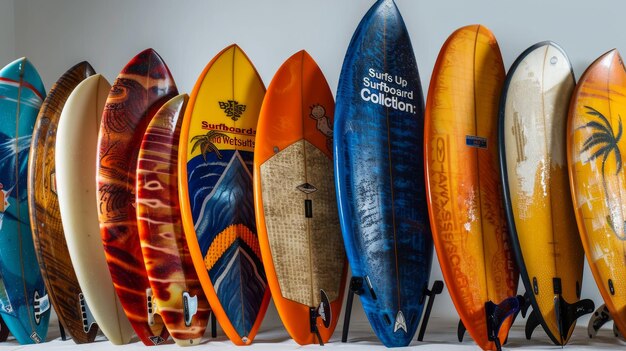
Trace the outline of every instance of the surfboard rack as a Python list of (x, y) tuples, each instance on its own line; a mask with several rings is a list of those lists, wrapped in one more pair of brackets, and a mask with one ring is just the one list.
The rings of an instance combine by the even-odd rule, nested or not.
[[(352, 277), (350, 281), (349, 288), (345, 310), (344, 321), (341, 341), (344, 343), (347, 342), (352, 306), (354, 298), (354, 295), (362, 295), (365, 291), (365, 284), (366, 280), (362, 277)], [(428, 301), (421, 324), (417, 340), (422, 341), (424, 336), (436, 294), (437, 295), (443, 291), (444, 285), (443, 281), (438, 280), (433, 282), (433, 286), (430, 290), (425, 286), (421, 302), (419, 303), (424, 303), (427, 296), (428, 297)], [(375, 300), (376, 296), (374, 292), (368, 284), (371, 294)]]
[(0, 341), (6, 341), (8, 337), (9, 333), (9, 331), (8, 327), (2, 318), (1, 316), (0, 319)]
[(464, 336), (466, 332), (466, 328), (463, 323), (460, 319), (457, 328), (457, 337), (459, 342), (462, 342), (464, 338)]
[(210, 313), (211, 331), (211, 336), (212, 338), (216, 338), (217, 336), (217, 322), (215, 314), (212, 312)]
[(363, 288), (363, 284), (364, 280), (362, 277), (355, 277), (353, 276), (350, 281), (347, 299), (345, 310), (344, 321), (342, 333), (342, 337), (341, 341), (346, 344), (348, 335), (351, 316), (352, 305), (353, 303), (354, 295), (360, 295), (364, 292)]
[(424, 301), (428, 295), (428, 301), (423, 317), (417, 339), (419, 341), (423, 341), (423, 339), (428, 323), (433, 304), (436, 296), (437, 295), (442, 293), (444, 287), (444, 283), (440, 280), (434, 281), (431, 289), (430, 290), (426, 287), (424, 288), (424, 292), (422, 296), (422, 301), (419, 302), (424, 304)]
[(320, 346), (324, 346), (324, 343), (322, 339), (321, 335), (317, 326), (317, 318), (319, 315), (316, 307), (310, 307), (309, 310), (309, 320), (311, 333), (315, 334), (318, 340)]
[(524, 303), (524, 297), (519, 295), (515, 297), (509, 297), (497, 305), (491, 301), (489, 301), (485, 304), (485, 308), (487, 325), (488, 340), (493, 341), (498, 351), (503, 349), (498, 336), (501, 325), (509, 316), (513, 315), (514, 320), (521, 307)]

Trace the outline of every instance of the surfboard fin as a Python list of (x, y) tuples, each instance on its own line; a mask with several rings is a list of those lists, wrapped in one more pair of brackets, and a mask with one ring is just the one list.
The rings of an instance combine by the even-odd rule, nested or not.
[(82, 292), (78, 296), (80, 309), (81, 313), (83, 328), (84, 333), (89, 333), (93, 325), (97, 324), (96, 323), (95, 319), (92, 314)]
[(595, 337), (598, 331), (603, 325), (612, 320), (612, 317), (607, 307), (603, 304), (594, 312), (589, 321), (587, 331), (588, 329), (588, 334), (590, 338)]
[(318, 307), (314, 307), (310, 308), (310, 328), (311, 332), (315, 334), (319, 342), (320, 346), (325, 346), (323, 341), (317, 325), (317, 320), (318, 316), (322, 321), (322, 325), (326, 328), (329, 328), (332, 320), (332, 311), (331, 311), (329, 298), (323, 289), (320, 289), (320, 303)]
[(35, 290), (33, 298), (33, 306), (35, 322), (38, 326), (41, 320), (41, 316), (48, 311), (51, 307), (48, 294), (40, 296), (38, 291)]
[(487, 323), (487, 327), (488, 339), (494, 342), (497, 350), (501, 351), (501, 343), (498, 335), (502, 324), (509, 316), (517, 314), (520, 310), (520, 306), (525, 302), (522, 296), (517, 296), (515, 297), (509, 297), (497, 305), (491, 301), (489, 301), (485, 304), (485, 308)]
[(424, 303), (425, 298), (428, 296), (428, 301), (422, 320), (418, 336), (418, 341), (423, 341), (424, 334), (427, 326), (434, 301), (436, 295), (440, 294), (443, 290), (444, 285), (442, 280), (436, 280), (430, 290), (426, 287), (424, 287), (424, 292), (421, 299), (420, 303)]
[(155, 320), (154, 316), (159, 313), (158, 307), (158, 303), (157, 299), (153, 296), (153, 293), (151, 288), (147, 288), (146, 291), (146, 297), (147, 311), (148, 323), (151, 327), (155, 324)]
[(197, 312), (198, 308), (198, 300), (197, 296), (191, 296), (186, 290), (183, 294), (183, 308), (185, 324), (188, 328), (191, 324), (193, 317)]
[(457, 337), (459, 342), (463, 342), (464, 336), (466, 332), (466, 328), (463, 323), (460, 319), (458, 324), (457, 331)]
[(524, 302), (520, 309), (521, 314), (523, 318), (526, 318), (527, 313), (531, 305), (530, 295), (532, 295), (527, 291), (526, 291), (523, 296)]
[(594, 311), (595, 306), (592, 300), (586, 299), (580, 300), (573, 304), (566, 302), (562, 295), (558, 293), (558, 296), (555, 300), (555, 312), (562, 345), (566, 342), (571, 327), (579, 317)]
[(530, 314), (528, 316), (527, 321), (525, 327), (525, 336), (527, 340), (531, 340), (532, 333), (533, 333), (536, 328), (540, 325), (540, 320), (538, 316), (537, 317), (537, 312), (536, 310), (532, 310)]

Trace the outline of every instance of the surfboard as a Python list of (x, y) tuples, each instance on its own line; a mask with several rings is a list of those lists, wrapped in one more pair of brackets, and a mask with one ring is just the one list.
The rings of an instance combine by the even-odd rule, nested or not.
[(589, 66), (578, 82), (571, 99), (567, 129), (567, 150), (569, 177), (574, 208), (580, 236), (589, 265), (599, 290), (609, 311), (622, 335), (626, 335), (626, 289), (622, 290), (626, 267), (624, 263), (624, 241), (626, 237), (626, 202), (622, 197), (626, 192), (626, 185), (621, 155), (626, 151), (624, 143), (622, 117), (626, 108), (626, 70), (619, 52), (614, 49), (601, 56)]
[(64, 235), (60, 216), (55, 177), (55, 146), (58, 123), (64, 104), (72, 91), (81, 81), (96, 73), (88, 62), (81, 62), (68, 70), (54, 85), (43, 103), (36, 120), (30, 148), (28, 171), (28, 201), (30, 220), (37, 259), (50, 301), (54, 308), (60, 324), (65, 328), (76, 343), (94, 342), (98, 329), (97, 327), (90, 328), (89, 332), (84, 331), (79, 298), (81, 290), (72, 265)]
[(36, 258), (28, 212), (27, 189), (27, 175), (30, 143), (36, 118), (46, 94), (42, 81), (34, 66), (25, 58), (19, 58), (0, 70), (0, 160), (0, 234), (3, 239), (0, 248), (0, 314), (11, 332), (20, 344), (40, 343), (46, 340), (50, 310), (49, 300)]
[(362, 285), (361, 302), (371, 326), (384, 345), (391, 347), (408, 345), (413, 338), (424, 309), (424, 293), (428, 283), (432, 259), (432, 242), (425, 198), (423, 152), (423, 98), (417, 66), (408, 33), (398, 9), (392, 0), (378, 0), (361, 21), (353, 36), (344, 60), (338, 87), (334, 131), (334, 168), (339, 216), (347, 255), (353, 275)]
[(264, 85), (254, 67), (243, 51), (236, 45), (231, 45), (223, 50), (204, 68), (192, 92), (185, 114), (181, 131), (179, 150), (179, 179), (181, 213), (186, 237), (197, 274), (216, 318), (225, 333), (235, 345), (244, 345), (252, 343), (267, 309), (270, 296), (260, 252), (254, 213), (252, 168), (257, 121), (265, 91)]
[(334, 331), (341, 311), (347, 268), (337, 209), (334, 182), (332, 156), (334, 100), (323, 73), (307, 51), (300, 51), (289, 58), (278, 70), (268, 88), (260, 113), (255, 142), (254, 175), (255, 206), (259, 239), (265, 270), (274, 302), (283, 324), (293, 339), (301, 345), (328, 342)]
[(116, 294), (106, 261), (102, 242), (99, 233), (96, 175), (96, 161), (98, 133), (102, 111), (111, 86), (101, 74), (95, 74), (79, 83), (67, 99), (58, 122), (55, 152), (56, 186), (60, 215), (68, 251), (81, 291), (74, 299), (80, 308), (83, 332), (89, 335), (96, 328), (95, 323), (107, 338), (115, 345), (125, 344), (129, 342), (134, 333)]
[(130, 60), (120, 73), (110, 90), (101, 119), (98, 141), (97, 167), (98, 199), (98, 211), (101, 235), (104, 247), (105, 255), (117, 294), (128, 318), (136, 333), (145, 345), (159, 345), (168, 338), (168, 333), (159, 314), (148, 319), (149, 299), (147, 292), (150, 287), (141, 249), (137, 226), (135, 195), (135, 184), (138, 154), (141, 140), (151, 119), (161, 106), (178, 93), (172, 76), (162, 58), (152, 49), (146, 49)]
[(426, 107), (425, 140), (426, 183), (430, 218), (435, 246), (445, 282), (453, 302), (464, 326), (478, 345), (485, 350), (499, 349), (506, 339), (513, 318), (507, 316), (517, 313), (519, 301), (515, 298), (519, 276), (507, 229), (498, 159), (497, 123), (498, 119), (498, 102), (505, 78), (504, 66), (496, 38), (487, 28), (481, 25), (472, 25), (458, 29), (445, 42), (439, 54), (431, 80)]
[(541, 42), (530, 47), (520, 55), (510, 69), (505, 82), (500, 102), (499, 133), (501, 170), (508, 224), (515, 256), (526, 291), (534, 310), (527, 320), (526, 338), (539, 323), (556, 345), (565, 345), (571, 336), (579, 316), (593, 311), (593, 301), (580, 299), (583, 273), (584, 254), (575, 220), (569, 187), (565, 141), (565, 135), (569, 100), (575, 85), (575, 79), (569, 59), (563, 50), (554, 42)]
[(171, 336), (177, 344), (183, 346), (199, 344), (208, 323), (210, 308), (195, 271), (183, 232), (178, 195), (177, 166), (179, 135), (188, 96), (184, 93), (173, 98), (162, 106), (152, 119), (143, 137), (139, 151), (137, 167), (136, 194), (138, 229), (141, 247), (151, 289), (149, 295), (153, 309), (148, 313), (160, 315)]

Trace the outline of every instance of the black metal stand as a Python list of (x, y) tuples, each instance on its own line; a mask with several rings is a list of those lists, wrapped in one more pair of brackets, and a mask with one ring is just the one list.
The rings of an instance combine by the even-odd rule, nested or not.
[(363, 291), (363, 277), (352, 277), (350, 281), (346, 305), (345, 310), (344, 321), (341, 340), (343, 343), (347, 342), (350, 321), (351, 317), (351, 313), (354, 295), (360, 295)]
[(434, 302), (436, 295), (440, 294), (443, 290), (444, 285), (443, 281), (437, 280), (433, 284), (430, 290), (426, 288), (424, 289), (424, 293), (422, 297), (422, 300), (428, 296), (428, 301), (421, 324), (417, 340), (422, 342), (427, 327), (430, 315)]
[(67, 339), (65, 331), (63, 326), (60, 322), (59, 324), (60, 332), (62, 341), (66, 341)]
[(212, 311), (210, 314), (211, 328), (211, 336), (212, 338), (216, 338), (217, 336), (217, 323), (215, 315)]
[(457, 331), (457, 337), (459, 342), (461, 342), (463, 341), (466, 330), (466, 328), (463, 323), (460, 319), (458, 324)]

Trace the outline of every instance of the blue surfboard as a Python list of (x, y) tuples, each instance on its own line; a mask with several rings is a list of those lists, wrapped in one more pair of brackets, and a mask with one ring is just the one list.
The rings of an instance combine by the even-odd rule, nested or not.
[(37, 263), (31, 231), (27, 201), (27, 166), (33, 128), (40, 107), (46, 94), (42, 81), (36, 70), (26, 58), (20, 58), (0, 70), (0, 276), (0, 314), (19, 343), (24, 344), (44, 342), (46, 338), (50, 311), (50, 306), (42, 277)]
[(369, 322), (380, 340), (388, 347), (407, 346), (414, 335), (423, 313), (423, 296), (429, 280), (433, 246), (428, 217), (424, 178), (423, 151), (424, 103), (417, 66), (407, 29), (393, 0), (378, 0), (363, 18), (353, 36), (345, 57), (338, 87), (334, 129), (335, 177), (340, 219), (346, 250), (353, 276), (362, 279), (363, 287), (360, 298)]

